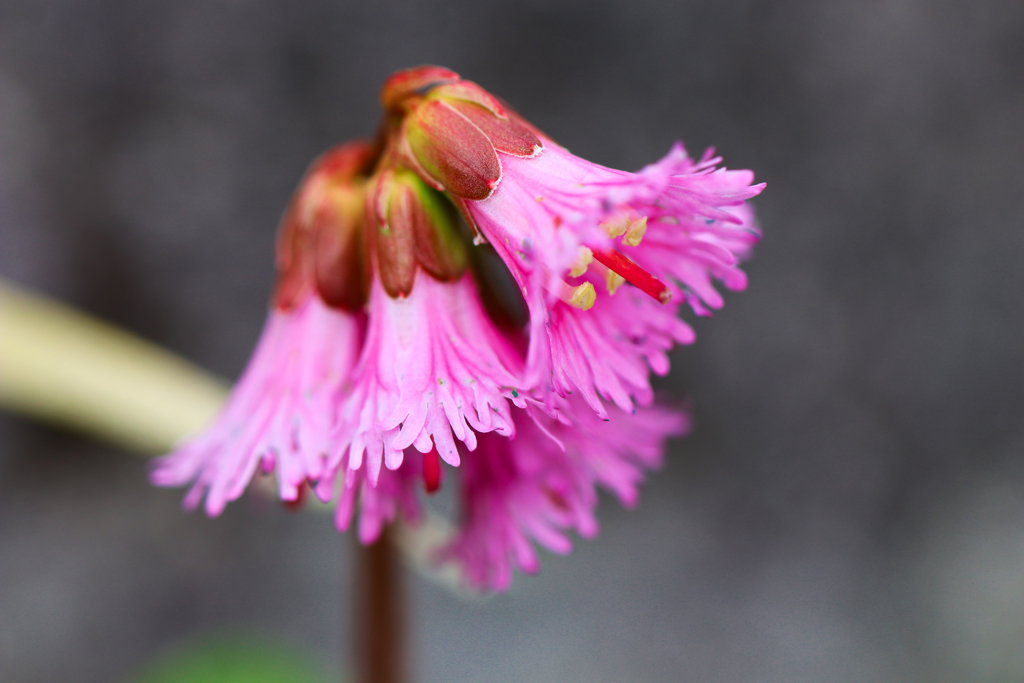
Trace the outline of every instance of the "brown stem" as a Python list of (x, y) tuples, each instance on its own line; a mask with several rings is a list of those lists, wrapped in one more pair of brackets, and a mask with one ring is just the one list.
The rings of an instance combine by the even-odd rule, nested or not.
[(358, 612), (355, 627), (357, 634), (357, 647), (356, 660), (362, 665), (361, 680), (365, 683), (402, 683), (404, 670), (400, 580), (398, 564), (389, 528), (385, 528), (378, 541), (369, 546), (360, 546), (361, 565), (356, 600)]

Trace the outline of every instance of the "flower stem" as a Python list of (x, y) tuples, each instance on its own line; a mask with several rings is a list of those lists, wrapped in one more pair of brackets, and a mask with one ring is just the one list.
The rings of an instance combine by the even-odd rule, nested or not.
[(201, 429), (216, 413), (228, 393), (224, 382), (176, 355), (127, 332), (44, 297), (30, 293), (0, 280), (0, 408), (82, 430), (146, 455), (167, 452), (180, 439)]
[(359, 602), (356, 626), (358, 635), (356, 659), (362, 667), (361, 676), (363, 683), (399, 683), (403, 680), (404, 666), (404, 644), (402, 622), (400, 574), (390, 527), (385, 527), (379, 539), (370, 546), (360, 546), (360, 573), (357, 591)]

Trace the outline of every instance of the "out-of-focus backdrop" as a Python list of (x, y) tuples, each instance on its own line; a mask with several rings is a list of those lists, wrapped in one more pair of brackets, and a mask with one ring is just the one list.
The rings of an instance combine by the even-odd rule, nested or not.
[[(237, 377), (260, 331), (272, 278), (272, 248), (278, 217), (306, 165), (327, 146), (375, 130), (378, 86), (393, 69), (424, 63), (445, 64), (499, 95), (573, 152), (606, 165), (632, 170), (657, 159), (680, 137), (694, 154), (714, 144), (731, 168), (752, 168), (769, 187), (756, 203), (765, 236), (748, 268), (750, 286), (711, 320), (697, 320), (698, 342), (673, 354), (674, 373), (660, 385), (692, 397), (697, 429), (671, 446), (666, 468), (651, 478), (638, 509), (628, 513), (604, 498), (599, 539), (580, 542), (569, 559), (545, 554), (540, 577), (518, 577), (508, 595), (468, 602), (410, 573), (412, 667), (417, 681), (963, 682), (1024, 680), (1024, 115), (1024, 5), (999, 0), (830, 3), (531, 0), (502, 4), (468, 2), (71, 1), (3, 0), (0, 4), (0, 276), (70, 302), (175, 350), (225, 377)], [(247, 497), (216, 520), (179, 511), (180, 491), (151, 488), (142, 458), (4, 413), (0, 418), (0, 680), (91, 682), (123, 681), (184, 640), (222, 632), (251, 632), (294, 645), (333, 678), (349, 670), (351, 539), (338, 536), (328, 519)]]

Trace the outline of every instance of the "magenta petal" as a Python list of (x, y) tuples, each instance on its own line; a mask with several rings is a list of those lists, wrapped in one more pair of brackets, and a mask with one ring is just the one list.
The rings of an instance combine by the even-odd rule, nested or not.
[(594, 537), (598, 529), (596, 518), (597, 484), (612, 490), (627, 507), (635, 504), (645, 470), (659, 466), (666, 438), (686, 432), (689, 423), (684, 415), (661, 408), (642, 409), (632, 416), (616, 411), (607, 422), (601, 420), (578, 401), (559, 401), (558, 412), (563, 422), (534, 411), (514, 410), (520, 426), (514, 441), (492, 434), (481, 434), (479, 451), (465, 456), (461, 472), (464, 523), (455, 539), (438, 553), (441, 559), (459, 563), (467, 580), (477, 588), (502, 591), (510, 587), (513, 567), (532, 574), (540, 568), (533, 541), (553, 552), (567, 554), (573, 546), (565, 531), (575, 531), (584, 538)]
[(313, 295), (291, 312), (271, 311), (254, 354), (215, 422), (202, 434), (155, 461), (150, 480), (160, 486), (179, 486), (195, 480), (185, 502), (193, 508), (205, 492), (207, 513), (218, 516), (226, 503), (239, 497), (259, 466), (273, 463), (283, 500), (294, 500), (302, 483), (321, 478), (330, 442), (331, 417), (335, 409), (335, 389), (347, 378), (355, 362), (360, 346), (363, 329), (361, 317), (329, 308)]
[[(762, 191), (750, 171), (731, 171), (715, 168), (720, 160), (708, 153), (699, 161), (691, 160), (678, 142), (664, 159), (635, 173), (613, 170), (582, 160), (546, 139), (543, 152), (532, 159), (500, 154), (504, 176), (498, 188), (486, 200), (466, 202), (468, 214), (508, 266), (525, 296), (531, 317), (530, 342), (524, 381), (531, 391), (564, 396), (577, 391), (599, 416), (606, 416), (605, 400), (627, 411), (650, 402), (649, 370), (662, 375), (668, 371), (667, 353), (675, 343), (692, 343), (694, 331), (676, 318), (680, 304), (687, 301), (699, 316), (721, 307), (724, 301), (712, 282), (717, 279), (734, 291), (746, 287), (746, 277), (737, 265), (759, 238), (747, 200)], [(584, 245), (597, 253), (617, 252), (661, 285), (667, 304), (637, 294), (639, 290), (627, 283), (611, 295), (605, 285), (606, 267), (592, 265), (581, 279), (570, 278)], [(565, 304), (564, 290), (591, 281), (597, 301), (588, 311)], [(611, 231), (605, 226), (618, 220), (643, 226), (635, 236)]]
[(369, 325), (362, 355), (348, 391), (339, 404), (331, 468), (336, 468), (345, 452), (352, 451), (347, 466), (353, 470), (363, 467), (362, 452), (365, 447), (370, 483), (375, 482), (383, 458), (388, 469), (399, 467), (405, 450), (414, 445), (423, 452), (432, 441), (443, 461), (457, 467), (460, 460), (455, 438), (473, 449), (477, 432), (491, 432), (512, 437), (515, 429), (508, 403), (518, 382), (520, 361), (507, 339), (496, 329), (484, 311), (470, 274), (453, 283), (440, 283), (421, 271), (408, 298), (390, 298), (377, 281), (371, 288)]

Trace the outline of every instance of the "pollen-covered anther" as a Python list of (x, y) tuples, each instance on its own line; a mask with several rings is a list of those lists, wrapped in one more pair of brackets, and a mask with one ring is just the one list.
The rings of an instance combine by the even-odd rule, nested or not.
[(619, 287), (626, 282), (625, 278), (608, 268), (605, 278), (607, 290), (609, 295), (614, 295)]
[(591, 282), (586, 282), (580, 285), (574, 287), (563, 281), (557, 297), (571, 306), (584, 310), (588, 310), (593, 307), (596, 300), (596, 291)]
[(600, 224), (605, 230), (609, 237), (614, 238), (625, 234), (630, 226), (630, 221), (628, 215), (621, 214), (614, 217), (607, 219)]
[(570, 276), (574, 277), (578, 277), (582, 275), (586, 272), (588, 267), (593, 260), (593, 254), (592, 250), (584, 246), (580, 246), (578, 252), (578, 256), (576, 261), (570, 271)]
[(639, 246), (647, 230), (647, 217), (645, 216), (630, 221), (623, 238), (623, 243), (628, 246)]

